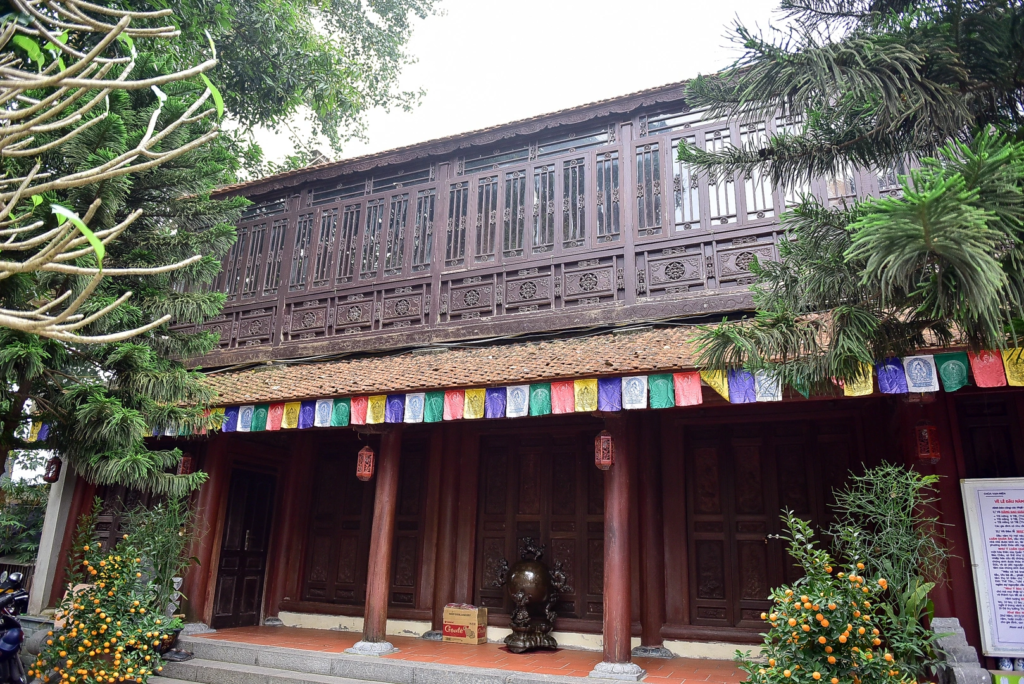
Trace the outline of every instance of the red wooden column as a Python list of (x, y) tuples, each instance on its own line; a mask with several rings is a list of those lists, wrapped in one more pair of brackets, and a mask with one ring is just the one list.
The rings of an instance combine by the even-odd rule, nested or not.
[(630, 513), (629, 506), (631, 446), (626, 416), (612, 414), (605, 419), (605, 428), (612, 436), (614, 447), (614, 462), (604, 475), (604, 573), (603, 596), (603, 661), (595, 667), (590, 676), (632, 681), (639, 681), (647, 672), (631, 661), (631, 592), (629, 531)]
[(632, 650), (634, 656), (670, 658), (674, 655), (664, 647), (661, 629), (665, 622), (665, 588), (663, 515), (661, 491), (660, 413), (649, 412), (640, 416), (639, 452), (637, 456), (640, 545), (641, 645)]
[(347, 651), (362, 655), (385, 655), (394, 651), (395, 647), (386, 640), (386, 630), (388, 599), (391, 576), (391, 563), (399, 479), (399, 469), (401, 450), (401, 426), (390, 426), (385, 428), (381, 438), (380, 454), (377, 460), (375, 497), (369, 556), (363, 638)]

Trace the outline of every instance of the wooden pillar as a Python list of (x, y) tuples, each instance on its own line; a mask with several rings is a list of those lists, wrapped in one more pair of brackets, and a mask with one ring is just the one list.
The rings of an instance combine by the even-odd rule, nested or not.
[(636, 459), (638, 467), (640, 550), (640, 599), (641, 645), (634, 649), (633, 655), (648, 657), (672, 657), (672, 653), (663, 647), (661, 629), (665, 621), (665, 584), (661, 485), (662, 479), (661, 472), (659, 414), (647, 413), (641, 417), (640, 449)]
[(605, 427), (612, 436), (614, 447), (614, 464), (604, 473), (604, 558), (603, 609), (603, 661), (597, 664), (590, 676), (639, 681), (647, 672), (631, 661), (631, 594), (629, 529), (630, 511), (629, 502), (631, 447), (626, 416), (614, 414), (605, 419)]
[(391, 563), (398, 492), (401, 445), (401, 426), (390, 426), (385, 428), (381, 438), (380, 453), (377, 460), (373, 523), (371, 531), (363, 636), (348, 652), (364, 655), (385, 655), (394, 651), (394, 647), (386, 639), (387, 608), (391, 577)]
[(432, 629), (423, 637), (433, 640), (441, 640), (442, 636), (443, 609), (446, 604), (454, 600), (455, 582), (457, 519), (459, 495), (459, 478), (460, 434), (451, 426), (445, 426), (443, 430), (443, 453), (440, 494), (441, 507), (439, 512), (436, 574), (432, 610)]
[(226, 505), (226, 499), (230, 476), (230, 469), (227, 464), (226, 446), (228, 437), (220, 434), (210, 437), (200, 465), (210, 478), (199, 489), (194, 508), (197, 527), (190, 548), (190, 555), (199, 561), (188, 570), (184, 585), (183, 592), (186, 597), (184, 612), (190, 622), (209, 624), (212, 615), (213, 581), (216, 572), (215, 549), (219, 546), (222, 518)]

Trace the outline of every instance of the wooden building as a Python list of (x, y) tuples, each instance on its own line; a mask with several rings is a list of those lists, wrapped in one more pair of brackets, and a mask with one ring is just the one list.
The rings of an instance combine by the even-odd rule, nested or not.
[[(550, 561), (563, 563), (571, 589), (558, 606), (557, 636), (563, 643), (603, 648), (605, 662), (628, 675), (632, 648), (729, 657), (733, 644), (757, 643), (769, 588), (795, 577), (778, 539), (782, 507), (827, 525), (831, 493), (850, 472), (888, 460), (942, 475), (938, 506), (952, 546), (948, 585), (934, 591), (937, 615), (958, 617), (975, 647), (979, 632), (958, 481), (962, 478), (1024, 476), (1024, 391), (967, 386), (954, 394), (803, 397), (788, 394), (778, 403), (730, 404), (705, 385), (700, 406), (489, 419), (222, 433), (200, 439), (160, 438), (183, 447), (211, 477), (196, 500), (204, 528), (195, 552), (201, 563), (185, 581), (190, 617), (218, 628), (258, 624), (274, 618), (291, 625), (362, 628), (365, 642), (380, 644), (390, 632), (437, 633), (445, 603), (487, 605), (494, 637), (509, 624), (509, 598), (493, 584), (501, 559), (516, 559), (523, 537), (540, 540)], [(780, 118), (753, 125), (707, 120), (687, 107), (679, 84), (393, 151), (295, 171), (222, 190), (252, 200), (217, 285), (229, 298), (223, 315), (202, 327), (220, 332), (220, 347), (201, 361), (225, 406), (692, 371), (692, 325), (750, 310), (750, 264), (778, 257), (779, 213), (803, 190), (828, 203), (899, 191), (892, 172), (858, 172), (789, 189), (773, 188), (757, 175), (711, 183), (674, 159), (680, 143), (712, 148), (741, 144), (800, 122)], [(936, 464), (916, 462), (915, 428), (922, 420), (937, 427), (941, 456)], [(607, 471), (594, 467), (594, 438), (603, 429), (613, 435), (617, 460)], [(368, 444), (377, 454), (376, 475), (367, 483), (356, 478), (357, 451)], [(70, 509), (81, 511), (93, 490), (80, 482)]]

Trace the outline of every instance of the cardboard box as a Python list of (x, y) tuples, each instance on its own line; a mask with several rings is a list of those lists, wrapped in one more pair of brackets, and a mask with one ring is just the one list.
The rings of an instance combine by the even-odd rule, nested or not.
[(443, 626), (442, 633), (444, 642), (478, 645), (487, 641), (487, 608), (474, 606), (469, 604), (453, 604), (447, 604), (443, 611)]
[(989, 670), (993, 677), (993, 684), (1024, 684), (1024, 671), (1013, 671)]

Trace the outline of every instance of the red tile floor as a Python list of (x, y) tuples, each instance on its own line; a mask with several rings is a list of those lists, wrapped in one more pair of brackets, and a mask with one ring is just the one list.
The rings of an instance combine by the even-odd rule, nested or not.
[[(517, 654), (510, 653), (505, 646), (489, 643), (477, 646), (429, 641), (416, 638), (395, 636), (388, 638), (400, 651), (384, 658), (452, 665), (488, 668), (543, 674), (586, 677), (602, 656), (599, 652), (565, 649)], [(361, 633), (280, 627), (246, 627), (220, 630), (203, 638), (340, 654), (361, 638)], [(745, 679), (745, 674), (730, 661), (675, 658), (671, 659), (636, 658), (636, 662), (649, 673), (644, 681), (650, 684), (705, 682), (712, 684), (737, 684)]]

